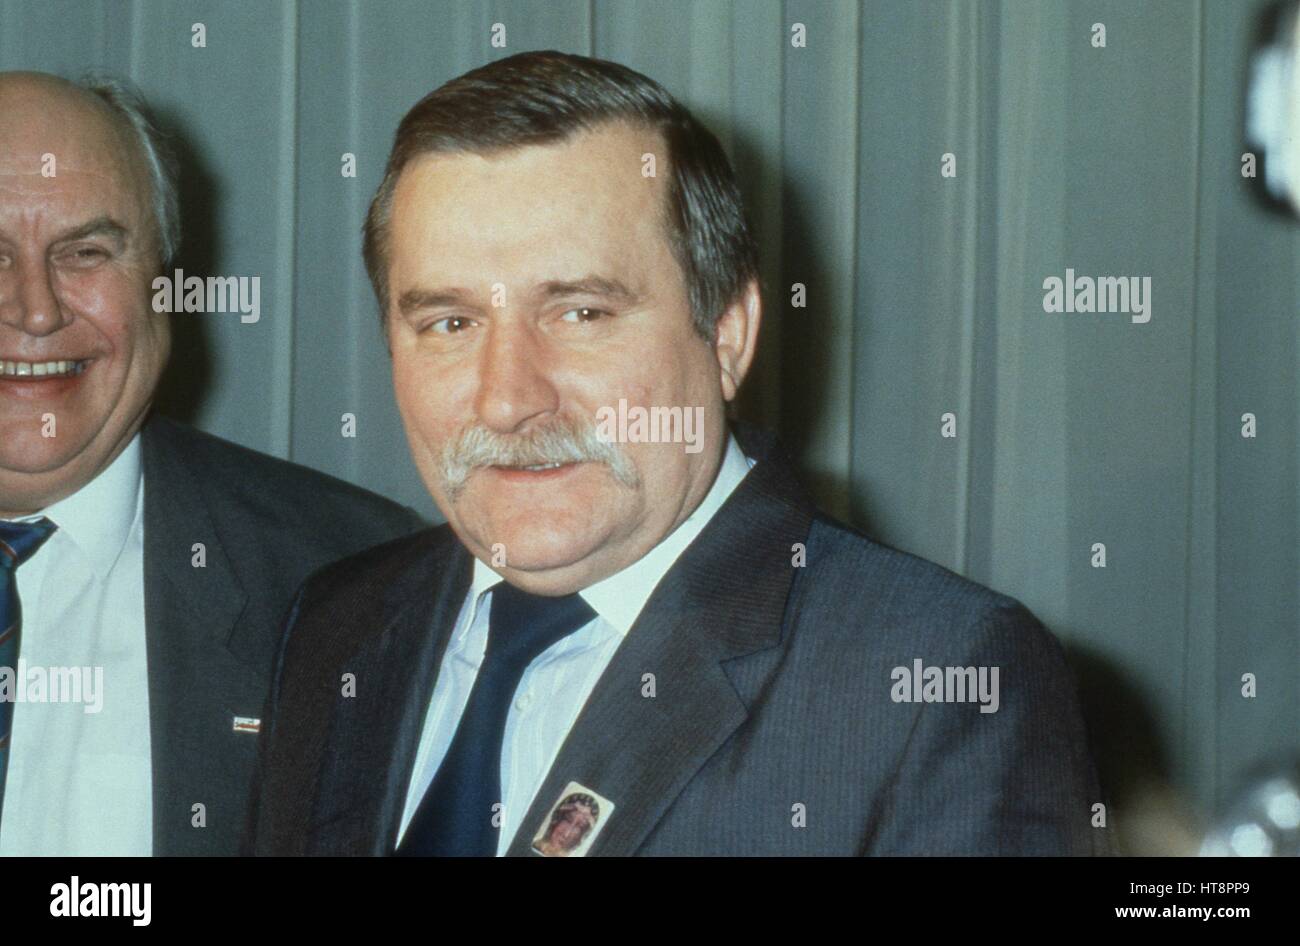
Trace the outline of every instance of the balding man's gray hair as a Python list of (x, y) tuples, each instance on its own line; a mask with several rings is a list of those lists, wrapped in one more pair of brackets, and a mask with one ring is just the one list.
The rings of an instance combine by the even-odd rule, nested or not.
[(93, 74), (82, 78), (76, 85), (95, 95), (109, 106), (119, 119), (130, 127), (145, 158), (149, 173), (152, 204), (157, 230), (161, 267), (167, 270), (175, 260), (180, 246), (181, 234), (178, 187), (179, 163), (167, 138), (150, 116), (148, 107), (140, 93), (129, 84), (118, 78)]

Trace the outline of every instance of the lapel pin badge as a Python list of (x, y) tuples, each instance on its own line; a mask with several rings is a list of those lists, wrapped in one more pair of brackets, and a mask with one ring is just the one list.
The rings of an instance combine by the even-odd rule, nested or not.
[(260, 732), (261, 724), (261, 719), (236, 716), (233, 719), (233, 732), (251, 733), (256, 734)]
[(532, 842), (532, 852), (549, 857), (584, 857), (611, 816), (615, 806), (612, 802), (585, 786), (571, 781), (563, 790), (544, 818)]

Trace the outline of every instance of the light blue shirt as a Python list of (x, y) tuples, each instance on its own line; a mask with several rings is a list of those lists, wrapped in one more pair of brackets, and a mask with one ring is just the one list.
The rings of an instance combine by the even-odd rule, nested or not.
[[(505, 725), (501, 762), (502, 812), (497, 855), (504, 854), (590, 693), (660, 580), (705, 526), (756, 462), (746, 457), (731, 434), (718, 475), (704, 499), (678, 527), (637, 562), (579, 592), (598, 617), (548, 649), (527, 667), (518, 688)], [(472, 581), (442, 661), (441, 670), (426, 715), (402, 820), (399, 843), (449, 747), (481, 663), (487, 640), (492, 586), (502, 581), (499, 575), (477, 558)]]
[(143, 480), (139, 434), (107, 468), (75, 493), (41, 511), (59, 528), (15, 573), (23, 615), (19, 657), (29, 679), (35, 670), (52, 680), (54, 672), (79, 673), (84, 684), (80, 702), (20, 702), (14, 706), (12, 739), (0, 828), (0, 855), (57, 856), (151, 855), (152, 851), (152, 774), (143, 581)]

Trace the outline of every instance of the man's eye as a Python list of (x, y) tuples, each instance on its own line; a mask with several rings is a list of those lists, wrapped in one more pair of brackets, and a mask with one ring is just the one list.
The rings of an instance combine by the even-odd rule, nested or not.
[(470, 320), (463, 317), (447, 317), (437, 320), (426, 326), (426, 331), (432, 331), (439, 334), (454, 334), (460, 332), (470, 324)]
[(566, 311), (562, 314), (561, 318), (566, 321), (571, 322), (586, 322), (595, 321), (610, 314), (604, 310), (588, 307), (580, 307)]
[(100, 247), (88, 246), (74, 248), (64, 254), (65, 259), (72, 263), (80, 265), (93, 264), (108, 258), (108, 253)]

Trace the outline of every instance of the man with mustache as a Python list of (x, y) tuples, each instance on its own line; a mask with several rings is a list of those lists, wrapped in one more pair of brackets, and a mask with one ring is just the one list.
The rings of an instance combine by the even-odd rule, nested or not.
[[(601, 813), (585, 840), (587, 854), (1085, 853), (1105, 848), (1090, 820), (1098, 795), (1075, 695), (1059, 646), (1019, 603), (861, 536), (813, 509), (772, 437), (743, 424), (729, 431), (726, 412), (753, 360), (761, 312), (755, 248), (731, 168), (716, 139), (651, 79), (611, 62), (541, 51), (495, 61), (442, 85), (405, 115), (365, 226), (365, 260), (381, 307), (400, 412), (416, 464), (448, 524), (326, 567), (304, 585), (289, 621), (268, 708), (248, 850), (263, 854), (526, 855), (563, 798), (589, 796)], [(935, 666), (1000, 668), (1005, 687), (998, 705), (896, 699), (893, 672), (918, 657)], [(613, 443), (597, 428), (601, 413), (620, 405), (698, 413), (702, 450), (644, 435)]]
[[(325, 562), (412, 530), (419, 522), (402, 507), (331, 478), (245, 449), (149, 413), (170, 349), (169, 317), (151, 310), (152, 279), (170, 268), (180, 237), (175, 162), (136, 97), (112, 81), (79, 85), (42, 73), (2, 73), (0, 77), (0, 545), (0, 855), (235, 854), (238, 846), (278, 630), (298, 584)], [(47, 676), (78, 682), (57, 704), (39, 684)]]

